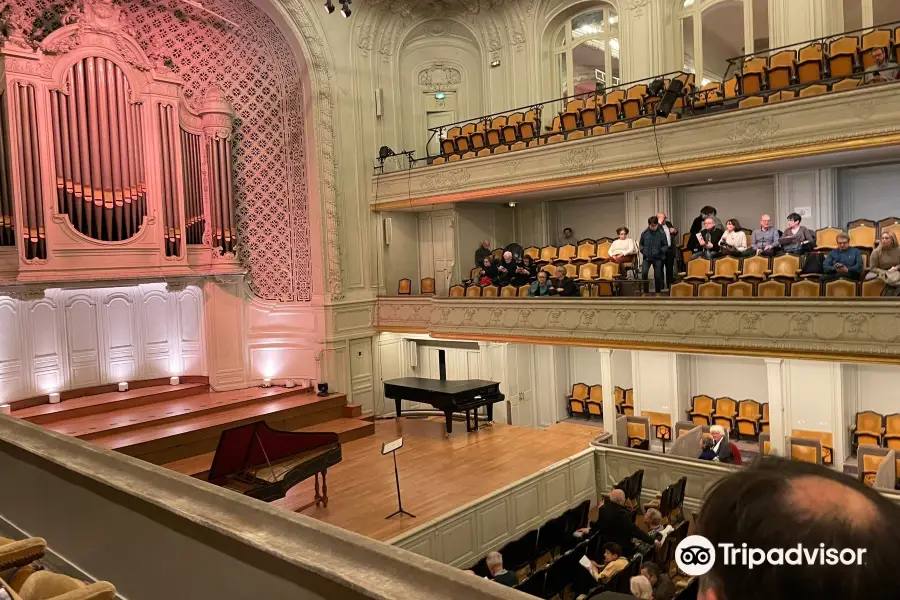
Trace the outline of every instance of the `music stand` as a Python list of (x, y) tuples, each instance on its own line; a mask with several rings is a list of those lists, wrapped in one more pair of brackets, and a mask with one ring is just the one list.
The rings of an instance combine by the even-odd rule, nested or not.
[(403, 444), (403, 438), (401, 437), (394, 441), (382, 443), (382, 456), (391, 453), (393, 457), (398, 503), (398, 510), (386, 517), (386, 520), (398, 515), (406, 515), (415, 519), (415, 515), (408, 512), (403, 509), (402, 504), (399, 480), (399, 474), (396, 457), (396, 450), (402, 448)]

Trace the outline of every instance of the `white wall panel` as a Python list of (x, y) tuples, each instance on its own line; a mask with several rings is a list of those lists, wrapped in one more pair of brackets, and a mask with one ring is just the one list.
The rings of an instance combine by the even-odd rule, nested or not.
[(900, 390), (900, 367), (885, 365), (846, 365), (856, 370), (855, 386), (848, 386), (847, 392), (853, 396), (844, 400), (850, 404), (855, 404), (857, 411), (872, 410), (885, 415), (900, 412), (900, 402), (897, 398), (897, 390)]
[(717, 397), (727, 396), (737, 400), (752, 399), (758, 402), (768, 402), (768, 383), (766, 363), (763, 359), (722, 356), (705, 356), (699, 355), (688, 357), (691, 362), (691, 388), (690, 393), (692, 397), (701, 394)]
[(0, 400), (14, 400), (55, 391), (133, 380), (166, 377), (173, 374), (205, 375), (202, 292), (192, 285), (178, 291), (168, 291), (165, 284), (148, 284), (130, 287), (71, 290), (49, 289), (41, 299), (20, 301), (5, 297), (0, 298), (0, 373)]
[(849, 221), (861, 218), (877, 220), (891, 216), (900, 216), (900, 208), (898, 204), (896, 191), (900, 188), (900, 164), (842, 169), (838, 171), (839, 183), (839, 199), (841, 222), (834, 225), (844, 225)]
[(793, 360), (786, 361), (788, 377), (788, 393), (791, 415), (790, 428), (827, 432), (833, 431), (834, 423), (832, 412), (832, 399), (837, 390), (833, 389), (831, 373), (832, 367), (831, 363)]
[[(562, 232), (565, 227), (572, 227), (575, 240), (587, 238), (596, 239), (602, 237), (615, 237), (615, 230), (626, 223), (625, 199), (623, 195), (616, 195), (567, 201), (553, 202), (549, 207), (554, 214), (551, 222), (555, 223), (555, 230), (551, 232), (551, 241), (555, 244), (563, 244)], [(530, 245), (532, 241), (528, 240), (524, 245)]]
[(779, 228), (783, 229), (783, 223), (786, 215), (775, 215), (775, 190), (773, 177), (743, 181), (677, 188), (675, 192), (675, 225), (679, 231), (679, 235), (688, 232), (693, 220), (699, 213), (701, 208), (708, 205), (716, 208), (718, 217), (724, 222), (730, 218), (737, 218), (743, 227), (750, 229), (758, 227), (761, 214), (766, 213), (770, 214)]

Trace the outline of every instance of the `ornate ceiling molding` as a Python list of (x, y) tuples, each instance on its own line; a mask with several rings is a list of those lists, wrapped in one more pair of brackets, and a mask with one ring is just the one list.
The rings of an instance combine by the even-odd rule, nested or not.
[(581, 300), (505, 300), (430, 298), (378, 298), (377, 326), (380, 331), (419, 331), (443, 338), (672, 351), (900, 364), (900, 315), (898, 303), (858, 299), (762, 301), (635, 299)]

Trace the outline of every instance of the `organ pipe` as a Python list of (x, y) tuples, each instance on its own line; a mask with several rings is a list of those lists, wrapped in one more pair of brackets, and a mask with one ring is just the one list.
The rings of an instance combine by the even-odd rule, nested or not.
[(14, 99), (17, 106), (14, 112), (19, 118), (18, 129), (20, 133), (18, 148), (18, 177), (23, 186), (23, 222), (20, 232), (26, 260), (47, 259), (43, 209), (43, 193), (41, 183), (41, 171), (37, 113), (35, 102), (34, 86), (17, 83), (13, 85)]
[(185, 223), (185, 236), (187, 244), (202, 244), (204, 231), (203, 204), (203, 188), (201, 166), (201, 143), (200, 136), (181, 129), (182, 165), (184, 187)]
[(50, 91), (58, 213), (67, 215), (73, 227), (88, 237), (104, 241), (125, 241), (139, 232), (147, 213), (143, 155), (142, 150), (144, 143), (141, 104), (132, 102), (132, 92), (124, 72), (109, 59), (86, 56), (69, 68), (65, 89)]
[(7, 118), (6, 94), (0, 93), (0, 246), (15, 246), (14, 207), (12, 192), (12, 184), (9, 159), (9, 124)]
[(221, 89), (212, 85), (205, 94), (200, 111), (202, 113), (207, 157), (207, 182), (209, 194), (209, 226), (212, 246), (221, 250), (221, 254), (234, 254), (237, 240), (233, 204), (233, 168), (230, 145), (232, 130), (232, 122), (229, 106)]
[(158, 108), (162, 173), (161, 188), (163, 222), (164, 226), (164, 239), (167, 256), (180, 256), (181, 236), (180, 214), (177, 203), (176, 146), (176, 134), (175, 123), (172, 106), (160, 104)]

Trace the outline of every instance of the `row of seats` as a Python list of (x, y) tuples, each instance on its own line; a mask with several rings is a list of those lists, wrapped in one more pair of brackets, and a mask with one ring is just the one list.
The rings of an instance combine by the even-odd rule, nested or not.
[(747, 281), (737, 281), (725, 283), (718, 281), (710, 281), (698, 284), (691, 282), (680, 282), (670, 286), (670, 296), (678, 298), (696, 297), (707, 298), (726, 297), (815, 298), (820, 297), (841, 298), (864, 297), (880, 297), (886, 284), (878, 278), (860, 282), (844, 279), (840, 279), (824, 283), (810, 279), (805, 279), (793, 282), (774, 279), (755, 283)]
[[(751, 56), (741, 64), (741, 71), (731, 78), (723, 82), (711, 82), (702, 86), (693, 101), (694, 108), (701, 108), (719, 103), (730, 98), (753, 95), (767, 90), (772, 91), (797, 85), (812, 84), (825, 80), (842, 79), (830, 86), (833, 91), (851, 89), (860, 84), (860, 78), (852, 75), (861, 73), (874, 64), (872, 53), (876, 48), (882, 48), (895, 56), (900, 55), (897, 43), (900, 39), (900, 27), (893, 31), (884, 29), (872, 31), (862, 36), (843, 36), (827, 42), (816, 41), (798, 50), (788, 49), (778, 51), (768, 56)], [(827, 85), (821, 84), (811, 91), (808, 86), (800, 90), (799, 97), (829, 92)]]
[[(589, 420), (593, 416), (603, 419), (602, 394), (602, 385), (598, 384), (589, 386), (583, 383), (575, 383), (572, 388), (571, 394), (567, 396), (567, 409), (570, 417), (583, 417)], [(630, 388), (626, 389), (616, 386), (614, 394), (616, 409), (617, 413), (630, 416), (634, 415), (634, 390)]]
[(851, 428), (852, 441), (854, 454), (859, 446), (879, 446), (900, 451), (900, 413), (885, 415), (870, 410), (858, 412), (855, 418), (855, 423)]
[(692, 398), (690, 408), (686, 410), (689, 419), (694, 423), (700, 425), (720, 425), (730, 432), (754, 437), (769, 430), (769, 403), (760, 403), (751, 399), (737, 401), (729, 397), (713, 398), (707, 395), (697, 395)]
[(0, 598), (8, 598), (12, 600), (112, 600), (116, 597), (116, 588), (110, 583), (103, 581), (89, 584), (72, 577), (47, 570), (44, 562), (39, 562), (45, 555), (47, 544), (43, 538), (34, 537), (21, 540), (0, 538), (0, 573), (4, 574), (0, 582)]

